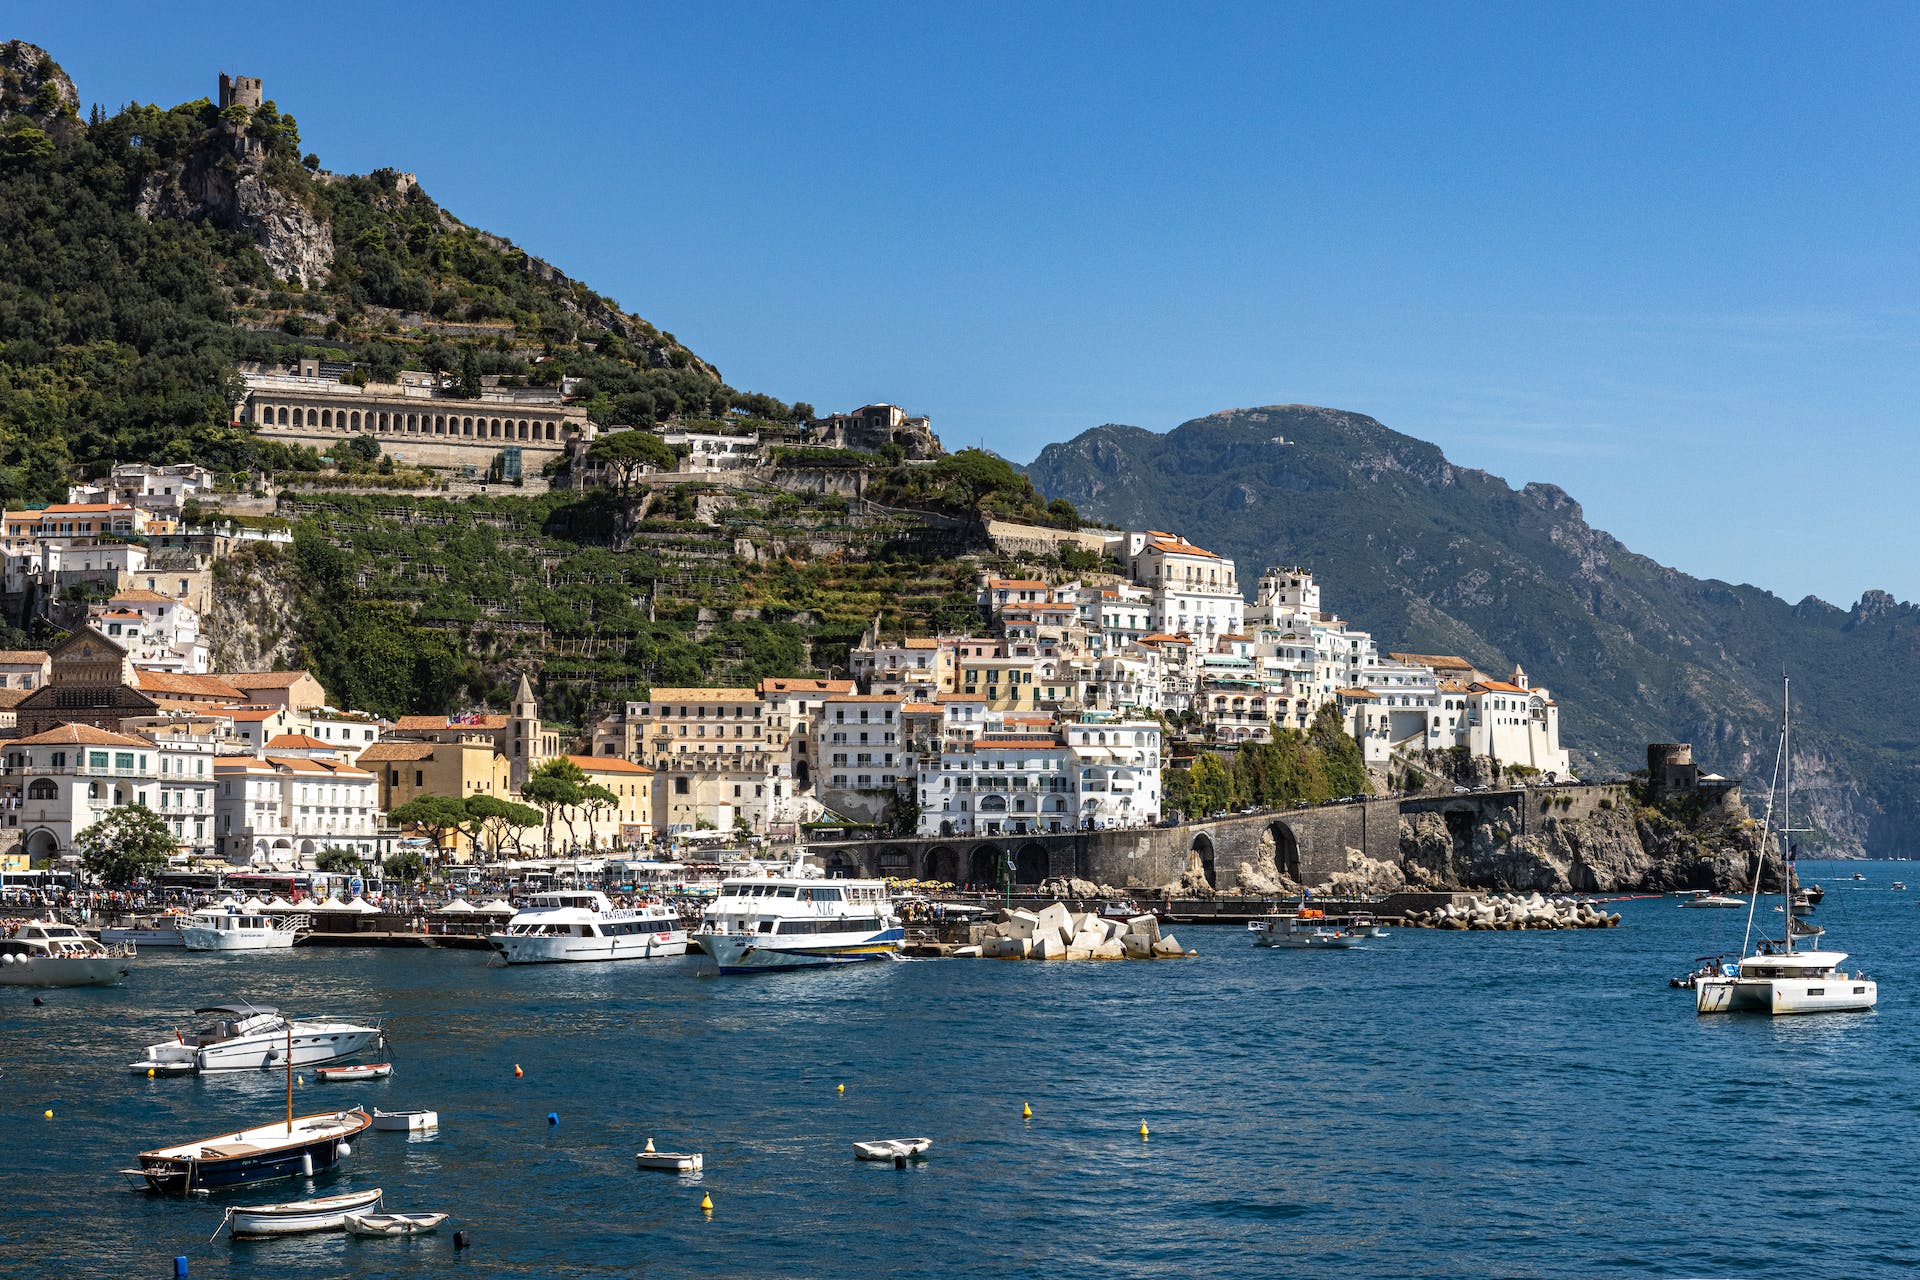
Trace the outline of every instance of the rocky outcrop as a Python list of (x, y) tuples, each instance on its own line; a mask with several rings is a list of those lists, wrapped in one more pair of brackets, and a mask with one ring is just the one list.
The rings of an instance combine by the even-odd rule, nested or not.
[(1406, 887), (1407, 879), (1401, 867), (1392, 862), (1369, 858), (1361, 850), (1347, 848), (1346, 853), (1346, 869), (1332, 874), (1316, 891), (1339, 896), (1368, 896), (1394, 893)]
[(213, 603), (204, 624), (212, 642), (215, 669), (225, 671), (267, 671), (299, 666), (295, 624), (300, 615), (301, 594), (291, 558), (272, 547), (260, 546), (241, 550), (215, 563), (213, 574)]
[(1657, 810), (1622, 804), (1582, 818), (1544, 817), (1532, 830), (1520, 834), (1497, 822), (1478, 821), (1467, 827), (1452, 826), (1438, 813), (1416, 813), (1401, 818), (1401, 857), (1409, 886), (1431, 889), (1488, 889), (1544, 893), (1654, 891), (1745, 887), (1748, 868), (1758, 848), (1757, 829), (1745, 821), (1692, 825)]
[(45, 50), (26, 41), (11, 40), (0, 43), (0, 127), (15, 121), (58, 137), (78, 124), (78, 93), (72, 80)]
[(273, 187), (246, 140), (222, 135), (221, 140), (198, 147), (181, 166), (147, 175), (136, 198), (135, 212), (144, 219), (164, 218), (188, 222), (204, 222), (247, 237), (259, 248), (271, 271), (279, 279), (309, 288), (326, 282), (334, 255), (331, 228), (297, 197)]

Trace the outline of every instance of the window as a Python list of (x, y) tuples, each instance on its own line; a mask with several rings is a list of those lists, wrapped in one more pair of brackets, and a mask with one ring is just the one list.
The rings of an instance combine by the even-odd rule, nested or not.
[(134, 755), (130, 752), (119, 752), (114, 754), (114, 769), (121, 771), (131, 771), (134, 767)]
[[(109, 768), (109, 753), (102, 751), (88, 752), (88, 768), (103, 770)], [(56, 755), (56, 764), (60, 763), (60, 758)]]

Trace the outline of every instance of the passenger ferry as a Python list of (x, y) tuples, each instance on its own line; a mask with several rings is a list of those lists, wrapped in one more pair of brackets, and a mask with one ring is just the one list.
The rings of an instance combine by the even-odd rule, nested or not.
[(512, 916), (502, 932), (487, 935), (487, 941), (507, 964), (604, 961), (682, 956), (688, 951), (688, 936), (673, 908), (656, 903), (633, 908), (616, 908), (604, 894), (596, 891), (560, 891), (536, 894), (528, 905)]
[(693, 940), (716, 962), (722, 974), (824, 966), (887, 958), (899, 950), (905, 935), (881, 880), (824, 880), (799, 877), (752, 877), (726, 880)]
[(311, 921), (307, 916), (284, 916), (277, 918), (259, 913), (215, 906), (203, 908), (193, 913), (179, 931), (185, 947), (189, 951), (272, 950), (292, 948), (304, 926)]

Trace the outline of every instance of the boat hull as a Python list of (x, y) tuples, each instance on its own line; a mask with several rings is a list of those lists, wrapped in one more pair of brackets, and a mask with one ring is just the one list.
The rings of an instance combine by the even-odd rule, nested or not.
[(1751, 1012), (1778, 1015), (1871, 1010), (1877, 1002), (1877, 983), (1860, 978), (1828, 976), (1815, 978), (1709, 978), (1696, 981), (1696, 1010), (1700, 1014)]
[(639, 1169), (686, 1173), (700, 1172), (703, 1167), (703, 1153), (643, 1152), (636, 1155), (636, 1165)]
[(188, 951), (247, 951), (287, 949), (293, 947), (296, 937), (295, 931), (278, 929), (244, 930), (217, 930), (196, 926), (190, 926), (180, 929), (181, 943)]
[(107, 945), (130, 944), (141, 949), (170, 948), (178, 949), (186, 945), (180, 930), (173, 928), (147, 928), (125, 927), (121, 928), (103, 928), (100, 933), (101, 942)]
[(372, 1128), (378, 1131), (403, 1132), (413, 1132), (437, 1129), (439, 1122), (437, 1112), (428, 1110), (385, 1112), (376, 1109), (373, 1113)]
[(378, 1209), (384, 1193), (377, 1189), (303, 1202), (232, 1209), (229, 1217), (230, 1233), (233, 1239), (255, 1239), (344, 1229), (348, 1216)]
[(654, 933), (606, 937), (557, 937), (498, 933), (488, 935), (487, 941), (507, 964), (528, 964), (638, 960), (684, 956), (690, 948), (685, 931), (674, 930)]
[(701, 934), (696, 938), (702, 950), (715, 960), (721, 974), (739, 974), (793, 969), (825, 967), (885, 959), (897, 953), (904, 938), (904, 930), (898, 927), (857, 935), (798, 935), (788, 942), (777, 935), (734, 934)]
[(358, 1212), (346, 1215), (344, 1227), (349, 1234), (371, 1237), (406, 1237), (433, 1233), (449, 1216), (444, 1213), (395, 1214)]
[(0, 986), (52, 988), (116, 985), (122, 982), (131, 963), (131, 956), (11, 956), (0, 964)]
[(141, 1153), (138, 1173), (152, 1191), (180, 1195), (318, 1174), (334, 1167), (350, 1146), (350, 1140), (368, 1128), (371, 1119), (363, 1112), (351, 1111), (295, 1118), (292, 1135), (280, 1134), (281, 1125), (271, 1125), (188, 1144)]

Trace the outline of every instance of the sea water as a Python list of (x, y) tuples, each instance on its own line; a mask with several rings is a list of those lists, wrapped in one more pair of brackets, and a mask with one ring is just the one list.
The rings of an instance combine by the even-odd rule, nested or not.
[[(1920, 864), (1810, 865), (1829, 893), (1814, 919), (1882, 985), (1878, 1011), (1791, 1019), (1695, 1016), (1691, 993), (1666, 987), (1698, 955), (1739, 949), (1745, 913), (1679, 909), (1676, 898), (1622, 903), (1623, 927), (1609, 931), (1463, 934), (1404, 930), (1350, 952), (1260, 950), (1240, 928), (1179, 927), (1198, 960), (1113, 963), (907, 961), (735, 978), (700, 977), (698, 960), (498, 968), (481, 953), (314, 949), (244, 955), (144, 954), (123, 989), (0, 992), (0, 1276), (166, 1276), (184, 1255), (194, 1276), (827, 1276), (1888, 1276), (1919, 1263), (1920, 972), (1915, 935)], [(295, 1110), (434, 1108), (442, 1117), (435, 1136), (365, 1132), (335, 1174), (182, 1202), (128, 1189), (117, 1174), (140, 1150), (270, 1121), (285, 1112), (282, 1074), (146, 1079), (126, 1070), (146, 1045), (193, 1026), (192, 1006), (243, 998), (300, 1012), (383, 1017), (391, 1037), (389, 1080), (296, 1086)], [(266, 1242), (208, 1241), (228, 1203), (274, 1201), (379, 1185), (389, 1210), (450, 1212), (440, 1235), (407, 1241), (324, 1235)], [(854, 1160), (853, 1140), (931, 1136), (929, 1157), (903, 1170)], [(704, 1152), (700, 1177), (635, 1170), (632, 1157), (651, 1137), (659, 1149)], [(1761, 902), (1760, 925), (1778, 932), (1777, 899)]]

